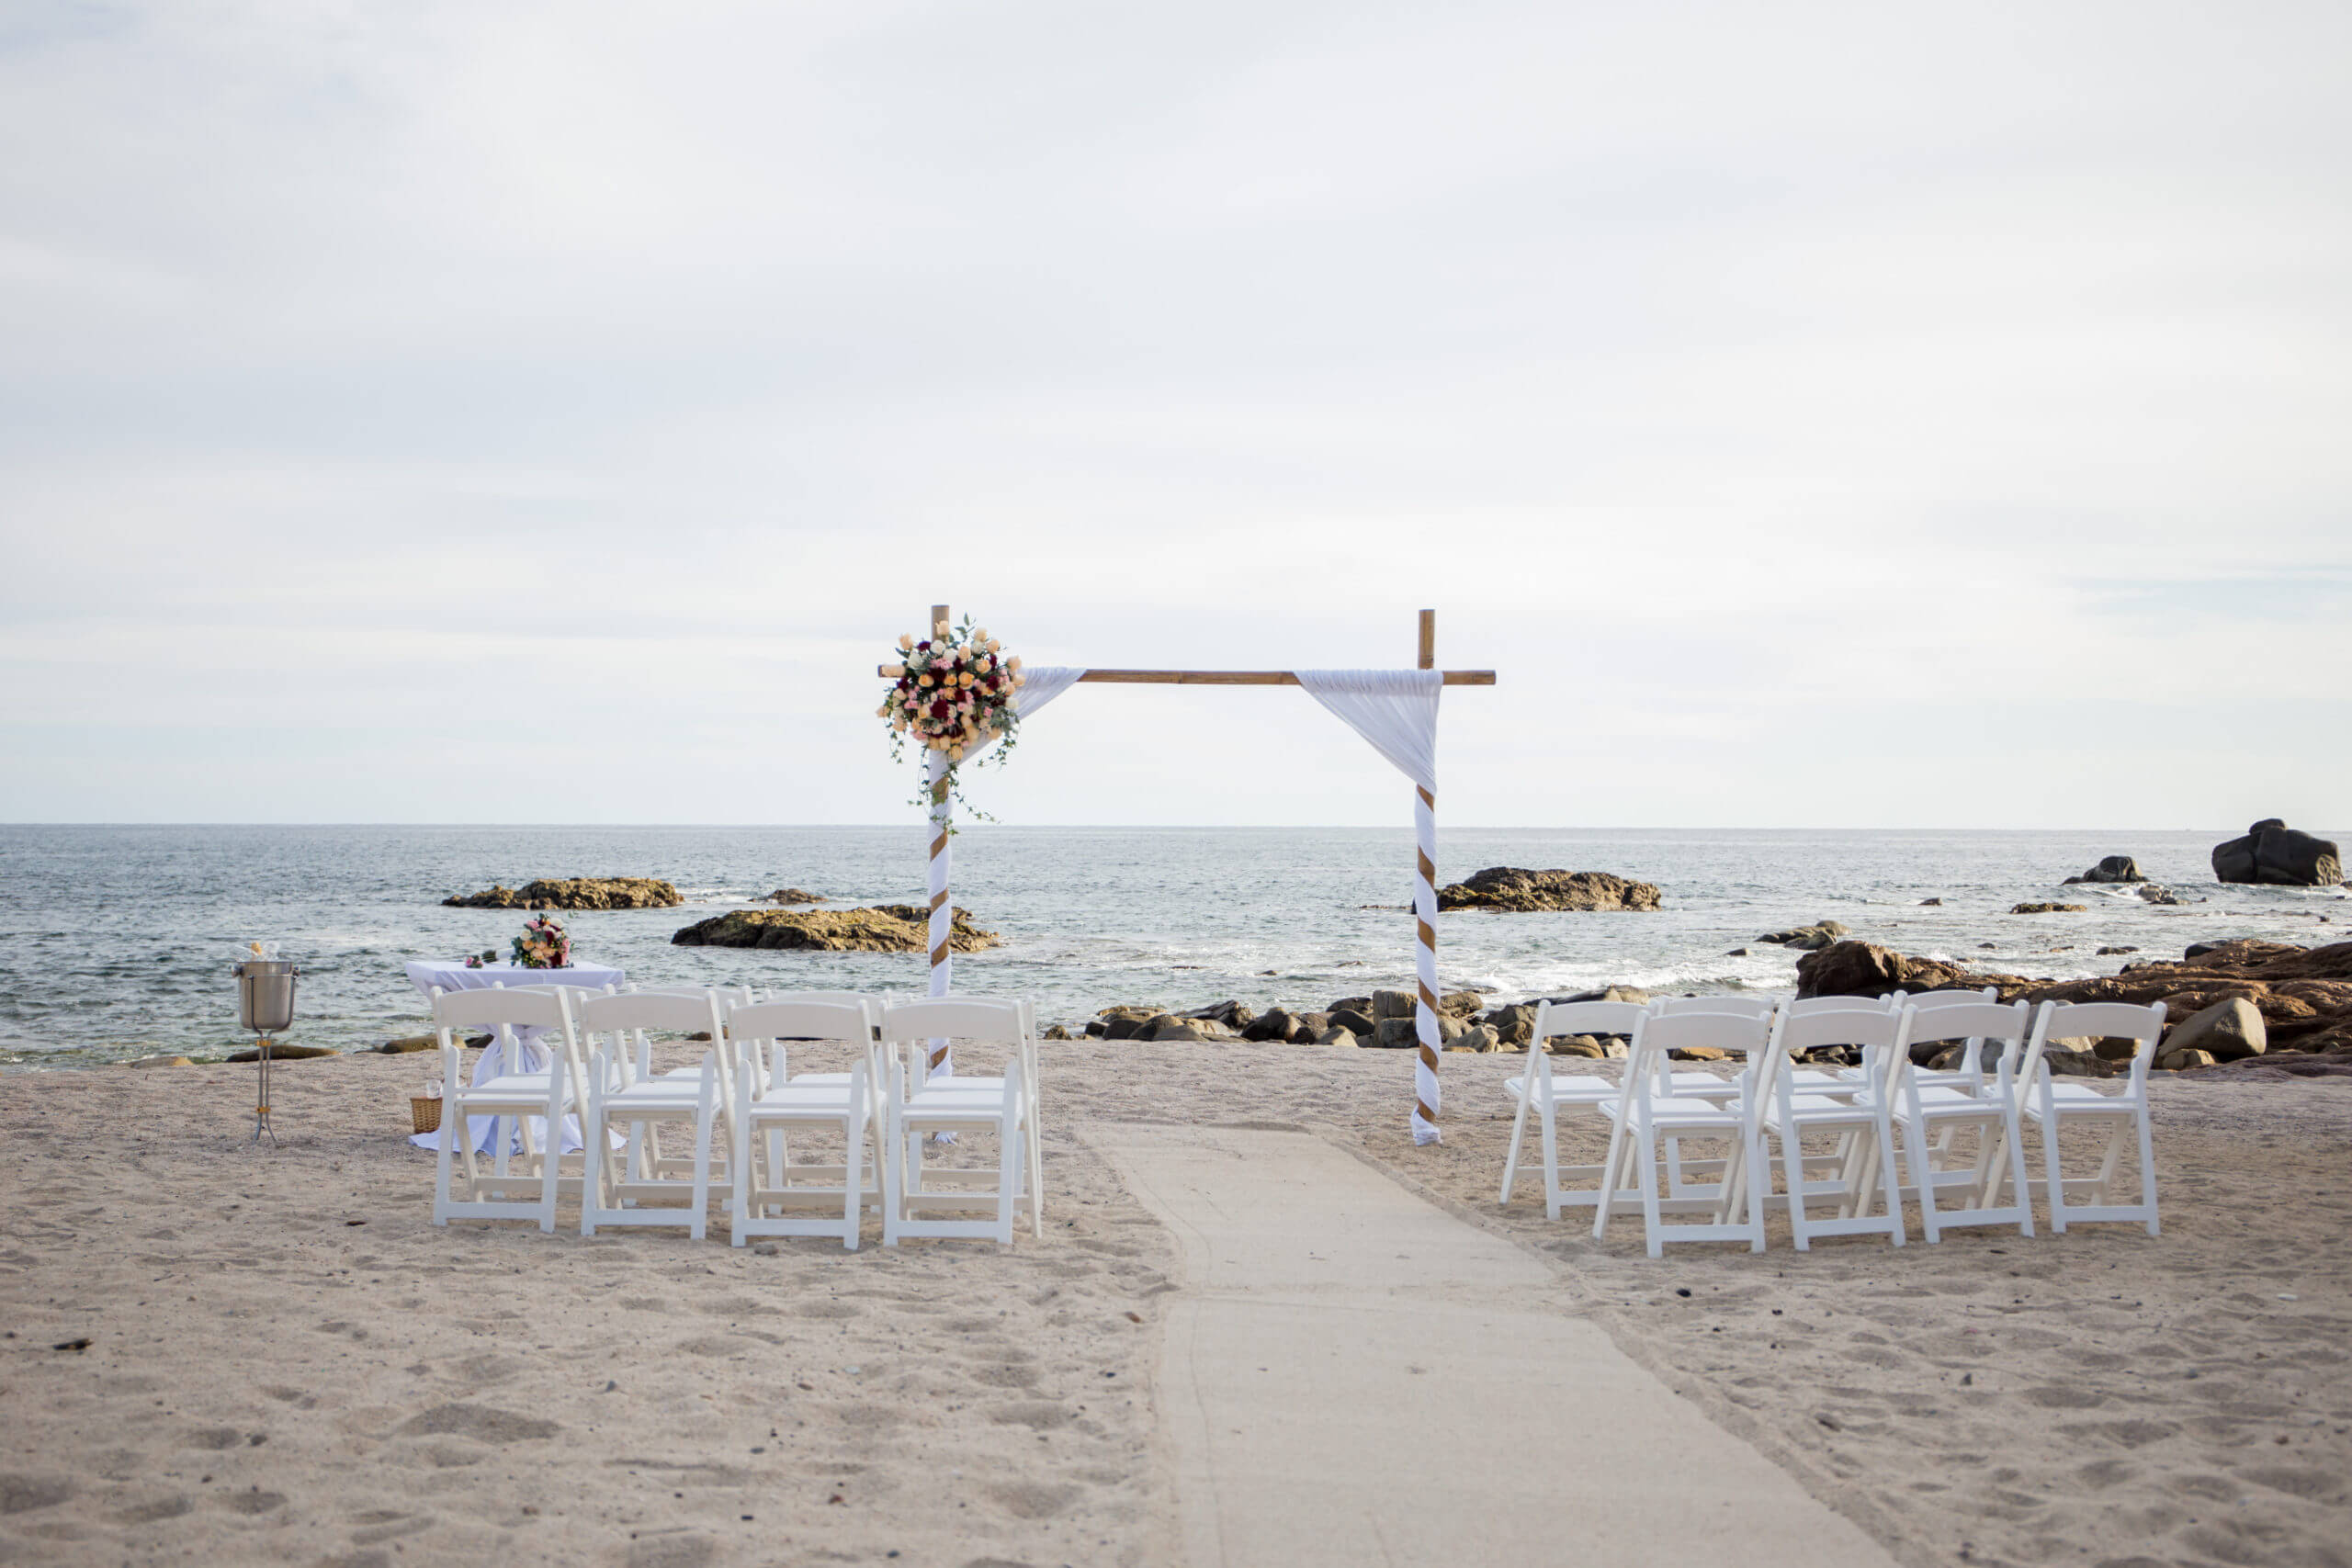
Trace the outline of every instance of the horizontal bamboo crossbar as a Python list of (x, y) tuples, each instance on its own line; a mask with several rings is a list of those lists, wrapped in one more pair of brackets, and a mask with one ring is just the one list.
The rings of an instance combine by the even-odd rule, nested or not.
[[(1285, 671), (1168, 671), (1091, 669), (1078, 678), (1080, 682), (1146, 684), (1264, 685), (1299, 685), (1295, 673)], [(1450, 686), (1490, 686), (1497, 683), (1494, 671), (1443, 671), (1442, 683)], [(877, 667), (877, 674), (888, 678), (891, 672), (888, 667)]]

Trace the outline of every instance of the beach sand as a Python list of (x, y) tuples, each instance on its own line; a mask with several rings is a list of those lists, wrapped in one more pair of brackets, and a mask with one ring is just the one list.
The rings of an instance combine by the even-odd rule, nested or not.
[[(1075, 1564), (1172, 1562), (1172, 1495), (1149, 1392), (1176, 1250), (1080, 1134), (1091, 1122), (1294, 1126), (1314, 1132), (1552, 1264), (1561, 1314), (1590, 1316), (1629, 1353), (1910, 1563), (2352, 1563), (2352, 1271), (2346, 1266), (2352, 1090), (2335, 1082), (2156, 1085), (2165, 1235), (2099, 1225), (2059, 1236), (1963, 1231), (1934, 1247), (1847, 1240), (1758, 1256), (1710, 1247), (1645, 1259), (1636, 1222), (1596, 1246), (1580, 1224), (1496, 1204), (1515, 1056), (1447, 1056), (1446, 1144), (1415, 1150), (1405, 1131), (1410, 1062), (1402, 1052), (1127, 1043), (1046, 1044), (1047, 1236), (994, 1245), (783, 1242), (770, 1255), (656, 1230), (581, 1239), (571, 1210), (552, 1237), (523, 1226), (430, 1225), (431, 1157), (401, 1138), (429, 1057), (348, 1056), (286, 1066), (277, 1078), (280, 1149), (248, 1145), (252, 1068), (107, 1069), (0, 1079), (0, 1562), (415, 1562)], [(1417, 1456), (1431, 1483), (1477, 1453)]]

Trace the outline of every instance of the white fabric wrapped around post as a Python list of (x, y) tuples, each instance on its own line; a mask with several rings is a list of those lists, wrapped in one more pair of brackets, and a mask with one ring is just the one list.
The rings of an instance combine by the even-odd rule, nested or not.
[[(947, 996), (952, 981), (952, 905), (949, 897), (952, 832), (948, 759), (944, 751), (931, 750), (925, 753), (931, 837), (928, 873), (929, 901), (928, 935), (930, 964), (928, 995), (933, 998)], [(927, 1079), (952, 1076), (951, 1043), (935, 1039), (930, 1043)]]
[[(944, 751), (926, 751), (926, 781), (929, 792), (930, 853), (928, 874), (929, 909), (927, 936), (930, 959), (929, 997), (943, 998), (951, 992), (953, 965), (951, 877), (952, 859), (952, 804), (949, 792), (948, 760)], [(1080, 667), (1046, 667), (1023, 671), (1023, 681), (1014, 696), (1015, 712), (1024, 717), (1068, 690), (1086, 671)], [(952, 1077), (952, 1046), (946, 1040), (931, 1041), (927, 1079)]]
[(1416, 1091), (1411, 1135), (1419, 1145), (1439, 1141), (1440, 1087), (1438, 1070), (1441, 1041), (1435, 953), (1435, 738), (1443, 674), (1436, 670), (1392, 671), (1294, 671), (1303, 688), (1321, 705), (1347, 723), (1415, 783), (1416, 872), (1412, 900), (1416, 922), (1416, 964), (1418, 983)]

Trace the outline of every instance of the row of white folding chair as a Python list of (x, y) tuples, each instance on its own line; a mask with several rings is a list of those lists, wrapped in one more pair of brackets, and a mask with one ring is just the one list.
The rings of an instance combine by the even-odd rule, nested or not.
[[(886, 1209), (885, 1245), (904, 1237), (986, 1236), (1009, 1246), (1019, 1210), (1025, 1206), (1033, 1235), (1042, 1235), (1042, 1139), (1037, 1041), (1033, 1003), (1028, 1000), (952, 997), (900, 1004), (886, 1010), (881, 1032), (890, 1057), (889, 1135), (895, 1191)], [(934, 1167), (925, 1160), (925, 1142), (939, 1149), (962, 1132), (994, 1131), (1000, 1139), (997, 1168)], [(1012, 1048), (1000, 1077), (966, 1076), (936, 1072), (957, 1043), (1006, 1044)], [(977, 1208), (994, 1208), (987, 1220), (937, 1217)]]
[[(1612, 1145), (1600, 1190), (1570, 1198), (1596, 1203), (1595, 1235), (1603, 1235), (1610, 1212), (1626, 1207), (1623, 1178), (1634, 1178), (1654, 1257), (1663, 1240), (1747, 1239), (1758, 1247), (1770, 1179), (1760, 1162), (1766, 1136), (1781, 1141), (1784, 1190), (1769, 1200), (1786, 1207), (1801, 1250), (1817, 1235), (1883, 1234), (1901, 1246), (1905, 1197), (1920, 1203), (1923, 1234), (1932, 1242), (1952, 1225), (2013, 1224), (2030, 1236), (2033, 1187), (2045, 1192), (2055, 1231), (2073, 1220), (2130, 1221), (2158, 1233), (2145, 1076), (2162, 1030), (2163, 1008), (2097, 1004), (2002, 1005), (1966, 996), (1927, 1009), (1855, 1004), (1781, 1009), (1759, 1056), (1755, 1038), (1760, 1021), (1745, 1014), (1681, 1013), (1650, 1019), (1635, 1041), (1617, 1103), (1597, 1106), (1612, 1122)], [(2080, 1084), (2056, 1085), (2041, 1062), (2048, 1041), (2077, 1033), (2130, 1038), (2135, 1046), (2127, 1087), (2114, 1095)], [(1747, 1060), (1731, 1100), (1677, 1098), (1656, 1064), (1668, 1052), (1697, 1043), (1737, 1051)], [(1720, 1181), (1704, 1192), (1688, 1188), (1657, 1201), (1656, 1163), (1678, 1136), (1718, 1136), (1730, 1146)], [(1912, 1045), (1999, 1043), (1990, 1093), (1921, 1081)], [(2067, 1120), (2087, 1120), (2106, 1125), (2109, 1137), (2097, 1175), (2068, 1179), (2060, 1169), (2060, 1129)], [(1863, 1047), (1866, 1066), (1827, 1092), (1809, 1091), (1793, 1064), (1800, 1053), (1832, 1045)], [(2113, 1202), (2120, 1156), (2137, 1131), (2141, 1202)], [(2038, 1185), (2025, 1176), (2022, 1122), (2029, 1119), (2041, 1127), (2046, 1176)], [(1957, 1128), (1974, 1133), (1974, 1156), (1963, 1167), (1940, 1162)], [(1699, 1209), (1714, 1199), (1708, 1224), (1661, 1228), (1663, 1213)], [(1910, 1181), (1897, 1183), (1894, 1132), (1901, 1126)], [(1806, 1152), (1805, 1134), (1836, 1134), (1838, 1147), (1826, 1154)], [(1838, 1213), (1817, 1220), (1810, 1200), (1834, 1195)], [(1556, 1216), (1561, 1198), (1547, 1179), (1547, 1213)], [(1963, 1200), (1956, 1211), (1942, 1207), (1946, 1191)], [(2090, 1204), (2069, 1204), (2070, 1191), (2092, 1197)]]

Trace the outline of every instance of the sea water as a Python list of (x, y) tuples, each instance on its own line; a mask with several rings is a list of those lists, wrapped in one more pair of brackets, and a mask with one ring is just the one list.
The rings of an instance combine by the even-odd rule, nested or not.
[[(919, 994), (927, 981), (921, 955), (768, 952), (672, 945), (676, 930), (789, 885), (848, 904), (924, 902), (924, 829), (888, 828), (0, 826), (0, 1069), (77, 1067), (154, 1054), (216, 1055), (239, 1044), (232, 964), (247, 940), (277, 940), (301, 968), (293, 1043), (355, 1050), (426, 1029), (426, 1006), (403, 976), (404, 961), (506, 948), (524, 913), (442, 908), (442, 897), (544, 876), (628, 875), (670, 879), (688, 900), (682, 908), (565, 914), (578, 953), (651, 984), (714, 982)], [(1447, 914), (1439, 921), (1441, 980), (1502, 1002), (1622, 983), (1666, 992), (1792, 989), (1799, 952), (1758, 942), (1762, 933), (1827, 919), (1895, 950), (2043, 977), (2114, 973), (2131, 955), (2177, 958), (2190, 942), (2251, 935), (2311, 944), (2352, 937), (2346, 890), (2222, 886), (2212, 879), (2210, 847), (2234, 833), (1441, 829), (1441, 881), (1492, 865), (1610, 871), (1661, 887), (1661, 911), (1530, 915)], [(955, 901), (1005, 945), (956, 959), (957, 988), (1035, 995), (1042, 1021), (1075, 1025), (1111, 1002), (1307, 1008), (1411, 980), (1411, 838), (1407, 829), (1068, 829), (978, 826), (955, 839)], [(2060, 884), (2110, 853), (2126, 853), (2188, 903), (2153, 907), (2129, 887)], [(2084, 914), (2011, 916), (2015, 903), (2062, 899), (2089, 906)]]

